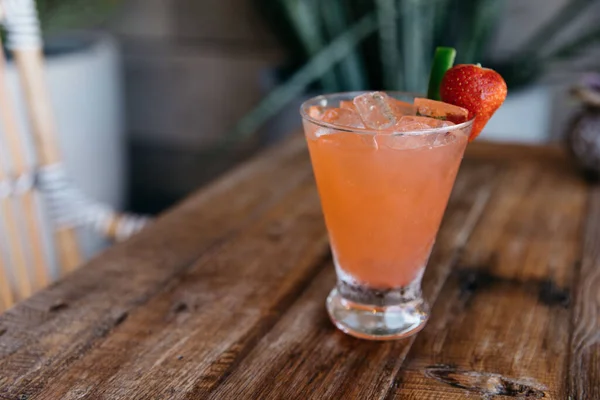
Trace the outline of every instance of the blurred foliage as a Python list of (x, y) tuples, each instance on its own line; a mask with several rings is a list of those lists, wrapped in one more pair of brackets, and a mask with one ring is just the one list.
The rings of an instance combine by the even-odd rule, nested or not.
[(511, 90), (526, 86), (539, 79), (553, 62), (573, 59), (600, 42), (600, 23), (566, 43), (554, 44), (561, 33), (571, 25), (576, 18), (588, 12), (597, 12), (600, 0), (570, 0), (528, 40), (505, 59), (498, 60), (489, 53), (495, 31), (502, 17), (506, 0), (254, 0), (257, 8), (264, 16), (288, 53), (288, 64), (281, 69), (280, 84), (230, 130), (218, 148), (223, 149), (235, 141), (253, 135), (261, 125), (280, 111), (295, 97), (311, 89), (321, 92), (364, 90), (401, 90), (422, 93), (426, 91), (431, 60), (436, 46), (451, 46), (457, 49), (456, 63), (479, 63), (497, 70), (502, 74)]
[(121, 2), (121, 0), (36, 0), (36, 4), (41, 26), (44, 34), (52, 34), (67, 30), (91, 28), (99, 25), (105, 22), (107, 18)]
[(421, 92), (425, 90), (432, 56), (436, 46), (451, 46), (457, 49), (457, 63), (478, 63), (498, 69), (504, 76), (511, 89), (527, 85), (542, 75), (546, 67), (552, 62), (574, 56), (600, 40), (600, 27), (587, 32), (560, 46), (550, 47), (554, 41), (576, 18), (589, 11), (594, 2), (598, 5), (598, 0), (570, 0), (524, 44), (506, 59), (498, 60), (489, 52), (495, 31), (503, 15), (506, 0), (255, 0), (257, 7), (261, 10), (288, 52), (290, 63), (288, 72), (306, 63), (360, 18), (369, 13), (376, 15), (378, 24), (376, 32), (354, 48), (346, 57), (319, 77), (320, 91), (329, 92), (362, 89), (404, 90)]
[[(325, 76), (326, 72), (331, 71), (335, 64), (350, 57), (356, 45), (370, 34), (374, 32), (377, 26), (374, 14), (367, 14), (357, 21), (348, 29), (344, 31), (321, 51), (309, 59), (307, 63), (299, 68), (286, 82), (273, 90), (250, 112), (237, 123), (233, 130), (229, 132), (217, 146), (216, 156), (236, 141), (255, 134), (264, 122), (273, 116), (294, 99), (303, 94), (310, 83), (321, 77)], [(328, 83), (326, 79), (322, 79), (323, 83)]]

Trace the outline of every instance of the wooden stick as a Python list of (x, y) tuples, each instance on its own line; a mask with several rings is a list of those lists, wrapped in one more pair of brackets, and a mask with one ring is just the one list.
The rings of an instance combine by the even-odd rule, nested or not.
[[(31, 295), (33, 291), (33, 287), (28, 270), (25, 243), (22, 239), (15, 213), (16, 208), (10, 198), (5, 198), (0, 201), (0, 210), (6, 229), (8, 247), (10, 250), (12, 265), (16, 275), (19, 298), (25, 298)], [(5, 133), (12, 131), (14, 122), (14, 116), (11, 112), (10, 105), (7, 105), (7, 90), (5, 77), (4, 64), (0, 62), (0, 115)], [(4, 166), (0, 164), (0, 181), (4, 181), (10, 179), (8, 173), (4, 170)], [(6, 282), (8, 278), (6, 275)]]
[[(21, 240), (21, 236), (15, 216), (13, 212), (13, 204), (10, 198), (5, 198), (0, 200), (0, 212), (6, 228), (7, 240), (11, 255), (11, 259), (13, 268), (16, 273), (17, 284), (18, 288), (18, 298), (23, 299), (31, 295), (33, 291), (32, 284), (29, 275), (27, 264), (26, 250), (24, 246), (25, 243)], [(1, 167), (0, 176), (0, 180), (9, 179)], [(8, 276), (5, 274), (7, 281)]]
[(27, 238), (30, 240), (32, 253), (33, 269), (35, 275), (34, 290), (45, 288), (50, 282), (50, 264), (47, 259), (43, 243), (43, 237), (44, 231), (41, 224), (42, 218), (39, 212), (38, 205), (38, 196), (36, 192), (32, 191), (28, 191), (22, 194), (21, 199), (23, 206), (24, 215)]
[[(13, 51), (14, 58), (19, 71), (21, 82), (27, 102), (32, 131), (34, 135), (38, 157), (42, 166), (50, 165), (61, 162), (59, 147), (57, 142), (58, 137), (49, 95), (44, 77), (42, 53), (40, 47), (30, 49), (21, 49)], [(74, 269), (80, 264), (81, 260), (74, 229), (61, 227), (57, 227), (57, 231), (55, 236), (62, 268), (66, 272)]]
[[(6, 83), (6, 62), (4, 52), (0, 40), (0, 78), (3, 82), (0, 86), (0, 115), (2, 119), (8, 151), (11, 156), (12, 165), (17, 176), (21, 176), (29, 171), (26, 159), (24, 136), (20, 130), (17, 122), (15, 109), (9, 95)], [(42, 238), (43, 232), (41, 225), (41, 217), (37, 204), (37, 197), (33, 189), (21, 194), (22, 207), (19, 214), (25, 221), (25, 233), (31, 247), (33, 269), (35, 274), (34, 289), (39, 289), (47, 286), (50, 280), (49, 275)]]
[[(11, 287), (9, 283), (9, 278), (8, 271), (6, 267), (4, 258), (0, 257), (0, 312), (1, 312), (11, 307), (14, 302), (13, 294)], [(0, 231), (4, 230), (0, 226)]]
[(13, 299), (10, 287), (8, 281), (6, 274), (7, 270), (3, 262), (0, 259), (0, 273), (3, 277), (0, 283), (0, 314), (6, 310), (11, 307), (13, 303)]

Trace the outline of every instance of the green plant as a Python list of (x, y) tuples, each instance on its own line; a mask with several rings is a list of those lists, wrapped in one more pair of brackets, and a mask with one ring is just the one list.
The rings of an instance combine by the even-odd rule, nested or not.
[(364, 15), (373, 14), (377, 20), (376, 32), (359, 45), (345, 58), (319, 78), (321, 90), (330, 91), (369, 89), (405, 90), (422, 92), (426, 88), (428, 71), (435, 46), (450, 46), (458, 49), (458, 62), (482, 61), (489, 41), (501, 15), (502, 0), (377, 0), (373, 1), (359, 0), (257, 0), (259, 9), (268, 10), (267, 21), (276, 22), (273, 26), (295, 64), (302, 64), (322, 50), (327, 44)]
[[(489, 64), (504, 76), (510, 88), (519, 88), (527, 85), (542, 77), (549, 68), (554, 64), (571, 61), (594, 45), (600, 43), (600, 19), (592, 28), (580, 33), (566, 42), (561, 43), (557, 40), (566, 29), (579, 17), (590, 11), (598, 16), (600, 2), (596, 0), (570, 0), (524, 44), (513, 52), (506, 60), (494, 60)], [(600, 68), (600, 65), (595, 65), (591, 68)]]
[(50, 34), (71, 29), (81, 29), (96, 26), (104, 22), (109, 14), (122, 2), (119, 0), (36, 0), (36, 4), (41, 26), (44, 34)]
[(577, 17), (599, 5), (599, 0), (570, 0), (522, 46), (506, 59), (494, 59), (487, 51), (501, 17), (505, 1), (497, 0), (254, 0), (288, 51), (289, 61), (282, 84), (273, 90), (223, 138), (223, 145), (253, 134), (257, 128), (283, 108), (292, 99), (314, 85), (322, 92), (368, 89), (403, 90), (423, 93), (426, 89), (431, 58), (437, 46), (448, 46), (457, 48), (457, 63), (481, 63), (499, 71), (506, 80), (510, 90), (525, 86), (541, 77), (549, 66), (572, 58), (600, 41), (600, 24), (562, 44), (556, 44), (556, 39)]
[(548, 65), (572, 56), (600, 39), (600, 27), (581, 34), (570, 42), (557, 45), (555, 39), (579, 16), (598, 5), (598, 0), (571, 0), (532, 36), (530, 40), (505, 59), (495, 59), (488, 51), (505, 4), (503, 0), (308, 0), (256, 0), (259, 8), (271, 10), (267, 21), (277, 21), (273, 28), (283, 43), (295, 65), (304, 64), (359, 18), (369, 13), (376, 15), (378, 24), (375, 34), (367, 38), (336, 66), (319, 77), (320, 90), (329, 91), (368, 89), (406, 90), (422, 92), (426, 89), (427, 75), (434, 50), (436, 46), (449, 46), (457, 49), (457, 63), (481, 63), (499, 68), (504, 74), (508, 84), (512, 89), (526, 85), (542, 75)]

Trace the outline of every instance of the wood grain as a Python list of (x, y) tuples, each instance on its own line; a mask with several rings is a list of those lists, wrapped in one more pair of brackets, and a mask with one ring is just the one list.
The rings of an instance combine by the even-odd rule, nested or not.
[[(0, 215), (5, 229), (7, 246), (9, 250), (10, 257), (6, 257), (11, 261), (11, 269), (15, 278), (16, 284), (15, 290), (11, 289), (13, 293), (12, 297), (21, 300), (31, 295), (33, 291), (33, 280), (29, 273), (27, 262), (27, 250), (19, 224), (15, 214), (15, 202), (10, 198), (0, 199)], [(7, 284), (8, 278), (8, 274), (1, 277)], [(10, 299), (6, 295), (5, 300)], [(2, 178), (2, 174), (0, 174), (0, 179)], [(13, 305), (10, 302), (8, 306)]]
[[(0, 296), (2, 299), (2, 311), (12, 306), (15, 300), (14, 290), (11, 286), (9, 279), (9, 272), (8, 265), (15, 266), (10, 269), (17, 273), (21, 273), (17, 277), (17, 284), (20, 291), (31, 291), (30, 281), (27, 272), (22, 244), (19, 240), (19, 235), (14, 218), (12, 207), (10, 199), (0, 199), (0, 215), (2, 218), (2, 223), (0, 226), (0, 231), (8, 240), (8, 248), (10, 253), (17, 257), (14, 263), (8, 264), (12, 259), (5, 254), (0, 259), (0, 272), (3, 276), (0, 276)], [(0, 171), (0, 180), (2, 177), (2, 171)]]
[(588, 203), (588, 209), (583, 241), (583, 247), (580, 273), (571, 293), (574, 300), (574, 311), (572, 317), (569, 361), (567, 379), (567, 398), (572, 399), (600, 399), (600, 257), (600, 186), (595, 186), (592, 191)]
[[(146, 303), (169, 282), (189, 268), (202, 253), (223, 243), (228, 238), (269, 210), (272, 205), (311, 174), (303, 138), (298, 137), (278, 149), (266, 153), (241, 167), (187, 201), (170, 214), (161, 218), (146, 232), (141, 233), (126, 243), (112, 248), (101, 257), (91, 261), (86, 269), (76, 271), (65, 280), (36, 295), (0, 316), (0, 329), (5, 332), (0, 338), (0, 394), (20, 392), (25, 385), (29, 393), (35, 393), (57, 375), (55, 370), (64, 368), (87, 352), (98, 340), (107, 335), (124, 314)], [(64, 304), (56, 312), (52, 308), (54, 304)], [(38, 368), (45, 364), (42, 374)]]
[(398, 381), (394, 398), (411, 399), (459, 399), (501, 395), (520, 397), (563, 398), (568, 348), (570, 309), (570, 294), (580, 253), (580, 233), (586, 197), (585, 185), (577, 176), (566, 173), (559, 167), (540, 169), (536, 162), (513, 162), (505, 166), (498, 179), (499, 183), (483, 215), (440, 295), (445, 301), (436, 303), (429, 323), (417, 338)]
[[(211, 395), (210, 399), (239, 398), (258, 398), (262, 399), (297, 398), (298, 393), (311, 393), (312, 398), (321, 399), (345, 398), (352, 399), (376, 399), (385, 396), (402, 363), (404, 356), (410, 347), (412, 340), (378, 343), (353, 339), (336, 330), (329, 321), (325, 312), (324, 301), (335, 282), (334, 265), (329, 265), (304, 294), (254, 349)], [(425, 279), (424, 293), (429, 302), (434, 301), (458, 252), (470, 234), (474, 224), (481, 214), (493, 186), (494, 169), (478, 167), (459, 176), (450, 204)]]
[(458, 177), (424, 280), (424, 294), (433, 306), (431, 320), (420, 334), (404, 341), (381, 343), (356, 340), (337, 331), (327, 319), (323, 301), (335, 281), (318, 200), (303, 139), (297, 136), (283, 146), (261, 155), (194, 196), (129, 242), (114, 248), (57, 284), (0, 316), (0, 398), (57, 399), (225, 399), (229, 398), (294, 399), (480, 399), (540, 398), (584, 400), (598, 398), (600, 302), (597, 295), (600, 227), (600, 190), (580, 179), (562, 152), (555, 148), (530, 148), (484, 144), (471, 144)]
[(0, 257), (0, 275), (4, 277), (4, 278), (0, 280), (0, 312), (2, 312), (10, 307), (13, 303), (13, 297), (12, 290), (6, 277), (8, 276), (8, 270), (4, 257)]
[[(286, 309), (322, 265), (321, 261), (328, 253), (327, 237), (318, 205), (318, 197), (311, 178), (307, 173), (303, 183), (290, 193), (254, 224), (212, 251), (207, 252), (184, 274), (164, 291), (155, 296), (145, 307), (132, 311), (122, 324), (115, 328), (114, 334), (99, 343), (82, 362), (76, 362), (58, 379), (53, 380), (45, 389), (45, 394), (53, 398), (69, 398), (75, 393), (84, 393), (92, 398), (104, 396), (118, 398), (141, 399), (160, 397), (173, 399), (196, 398), (216, 385), (239, 357), (252, 348), (263, 332), (268, 331), (281, 312)], [(141, 369), (146, 383), (143, 387), (136, 385)]]

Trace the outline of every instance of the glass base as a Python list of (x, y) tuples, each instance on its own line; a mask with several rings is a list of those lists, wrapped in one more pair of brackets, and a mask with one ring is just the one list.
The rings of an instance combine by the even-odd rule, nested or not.
[[(420, 296), (414, 297), (407, 301), (392, 304), (388, 301), (383, 305), (366, 304), (347, 299), (341, 295), (336, 287), (330, 293), (326, 301), (327, 310), (332, 321), (340, 330), (352, 336), (363, 339), (378, 340), (392, 340), (406, 338), (420, 331), (424, 327), (429, 315), (429, 308), (427, 304)], [(369, 290), (362, 288), (361, 297), (365, 296)], [(381, 297), (380, 291), (373, 291), (375, 297)], [(386, 297), (393, 293), (388, 292)]]

